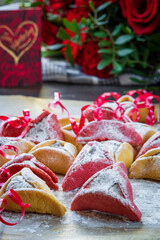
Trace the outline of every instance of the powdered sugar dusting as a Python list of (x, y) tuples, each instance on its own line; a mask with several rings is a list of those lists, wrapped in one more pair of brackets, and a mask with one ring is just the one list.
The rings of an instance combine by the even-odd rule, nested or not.
[(6, 192), (11, 189), (15, 189), (14, 190), (22, 188), (24, 189), (25, 188), (33, 188), (33, 186), (24, 179), (23, 176), (20, 175), (18, 176), (13, 177), (7, 186), (5, 190)]
[(106, 159), (108, 157), (110, 160), (111, 158), (111, 156), (107, 150), (106, 146), (104, 144), (97, 142), (91, 142), (87, 144), (86, 144), (81, 151), (77, 156), (73, 164), (74, 164), (74, 166), (81, 164), (81, 165), (86, 163), (89, 162), (95, 162), (100, 160), (98, 159)]
[(36, 124), (34, 124), (34, 126), (29, 130), (25, 136), (26, 139), (34, 142), (41, 142), (49, 139), (49, 137), (46, 126), (45, 121), (46, 123), (46, 118), (42, 118), (44, 119), (42, 120)]
[(97, 191), (108, 195), (109, 194), (119, 199), (123, 198), (124, 199), (118, 185), (122, 179), (118, 171), (117, 171), (113, 168), (111, 169), (104, 169), (98, 172), (96, 177), (86, 186), (88, 187), (83, 190), (85, 191), (94, 193), (98, 192)]
[[(5, 232), (7, 236), (13, 236), (10, 238), (2, 238), (5, 239), (25, 240), (32, 239), (39, 240), (54, 239), (89, 239), (122, 240), (127, 240), (132, 238), (134, 240), (159, 240), (160, 232), (160, 201), (159, 203), (160, 195), (160, 184), (156, 182), (144, 180), (131, 179), (135, 203), (142, 213), (142, 218), (141, 222), (132, 222), (123, 217), (115, 216), (104, 213), (100, 213), (95, 211), (76, 212), (70, 211), (70, 204), (77, 190), (69, 192), (62, 192), (61, 185), (63, 178), (62, 176), (58, 176), (59, 182), (59, 191), (54, 192), (56, 198), (64, 204), (67, 209), (67, 213), (61, 218), (51, 215), (42, 214), (26, 213), (23, 220), (17, 226), (13, 227), (5, 226)], [(14, 222), (19, 221), (21, 214), (19, 213), (3, 212), (3, 216), (6, 220)], [(0, 227), (1, 231), (3, 226), (1, 223)]]

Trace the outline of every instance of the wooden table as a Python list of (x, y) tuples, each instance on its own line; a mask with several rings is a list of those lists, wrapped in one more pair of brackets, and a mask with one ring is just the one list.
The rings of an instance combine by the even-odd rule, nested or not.
[[(62, 218), (43, 214), (26, 213), (24, 218), (18, 225), (11, 227), (0, 223), (0, 240), (26, 240), (30, 239), (39, 240), (50, 240), (54, 239), (59, 240), (67, 239), (78, 240), (97, 240), (101, 239), (110, 240), (126, 240), (130, 239), (135, 240), (160, 240), (160, 206), (159, 202), (160, 196), (160, 185), (158, 182), (142, 180), (131, 180), (133, 189), (135, 202), (142, 212), (142, 221), (137, 223), (128, 221), (117, 217), (96, 213), (98, 212), (77, 213), (70, 211), (70, 204), (75, 192), (71, 193), (64, 193), (62, 190), (55, 192), (56, 198), (65, 205), (67, 209), (66, 215)], [(0, 96), (0, 109), (2, 115), (14, 114), (18, 116), (21, 114), (23, 109), (28, 108), (31, 110), (31, 114), (37, 115), (42, 109), (47, 107), (49, 102), (48, 98), (53, 98), (54, 92), (61, 92), (62, 102), (71, 114), (79, 114), (81, 106), (89, 102), (82, 102), (82, 100), (90, 100), (92, 101), (102, 93), (108, 91), (117, 91), (122, 94), (131, 89), (114, 86), (107, 87), (103, 86), (91, 86), (50, 83), (44, 83), (41, 87), (37, 87), (10, 89), (0, 89), (0, 95), (19, 95), (32, 96), (34, 97), (12, 96)], [(8, 212), (4, 212), (4, 216), (6, 220), (15, 222), (19, 220), (20, 214)], [(63, 176), (58, 176), (60, 190)], [(61, 109), (57, 108), (57, 114), (61, 114)]]
[[(44, 98), (53, 98), (54, 94), (54, 92), (60, 92), (61, 94), (61, 98), (64, 99), (77, 100), (92, 101), (96, 99), (99, 95), (105, 92), (110, 92), (115, 91), (121, 93), (119, 94), (124, 94), (130, 90), (134, 88), (132, 87), (113, 86), (85, 85), (76, 84), (60, 83), (51, 82), (49, 83), (45, 82), (40, 86), (36, 86), (21, 88), (9, 88), (11, 89), (4, 88), (0, 88), (0, 95), (20, 95), (37, 97)], [(150, 88), (150, 92), (152, 89), (155, 95), (160, 95), (160, 86), (155, 86)], [(138, 89), (141, 87), (136, 87), (133, 89)]]

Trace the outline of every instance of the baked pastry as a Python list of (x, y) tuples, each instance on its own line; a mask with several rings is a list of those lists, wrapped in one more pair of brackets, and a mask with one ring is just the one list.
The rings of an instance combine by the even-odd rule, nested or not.
[[(33, 142), (23, 139), (12, 140), (12, 138), (10, 138), (0, 137), (0, 146), (6, 145), (10, 145), (16, 147), (18, 150), (18, 154), (24, 153), (28, 153), (35, 145)], [(0, 156), (0, 167), (4, 164), (10, 160), (6, 158), (1, 155)], [(7, 154), (11, 155), (15, 155), (15, 152), (13, 150), (9, 149), (4, 149), (3, 151)]]
[(155, 134), (146, 141), (140, 150), (137, 156), (137, 158), (142, 155), (148, 151), (153, 148), (157, 148), (160, 147), (160, 131), (157, 131)]
[(130, 123), (125, 123), (127, 124), (134, 128), (139, 134), (142, 138), (144, 144), (151, 136), (152, 136), (158, 131), (155, 128), (143, 123), (137, 122), (128, 122)]
[[(64, 118), (58, 118), (58, 122), (59, 122), (61, 128), (62, 128), (70, 124), (70, 119), (66, 117), (67, 118), (62, 117)], [(79, 121), (80, 119), (76, 117), (76, 119), (74, 116), (74, 118), (77, 124), (78, 122), (79, 124)]]
[(71, 205), (71, 211), (79, 211), (94, 210), (111, 214), (123, 216), (127, 218), (132, 221), (140, 221), (142, 215), (140, 211), (135, 204), (133, 200), (133, 196), (132, 189), (129, 179), (128, 180), (127, 170), (124, 163), (120, 162), (103, 169), (95, 174), (85, 182), (81, 189), (78, 192), (73, 199)]
[[(126, 95), (123, 96), (116, 101), (123, 104), (122, 105), (122, 106), (125, 111), (125, 116), (126, 114), (129, 118), (130, 116), (130, 114), (133, 108), (133, 104), (135, 99), (133, 97)], [(137, 122), (146, 123), (146, 121), (148, 113), (148, 109), (146, 108), (139, 108), (140, 118)], [(158, 118), (158, 115), (156, 110), (156, 108), (154, 112), (155, 118), (156, 122)], [(133, 115), (133, 121), (135, 121), (137, 115), (136, 112)]]
[(69, 191), (73, 190), (82, 186), (85, 181), (98, 171), (112, 164), (114, 164), (114, 159), (105, 145), (98, 142), (88, 142), (90, 143), (86, 144), (77, 156), (74, 162), (68, 171), (63, 180), (62, 185), (63, 191)]
[[(118, 105), (116, 104), (110, 103), (106, 103), (102, 106), (101, 107), (102, 112), (103, 116), (103, 119), (106, 120), (117, 120), (117, 118), (115, 118), (114, 114), (114, 110), (116, 109)], [(93, 106), (92, 106), (88, 108), (84, 111), (84, 115), (86, 119), (87, 119), (89, 123), (90, 122), (95, 120), (94, 115), (95, 111), (95, 107)], [(119, 119), (119, 121), (126, 122), (130, 122), (131, 120), (127, 117), (129, 116), (124, 115), (122, 119)]]
[(130, 168), (129, 175), (130, 178), (142, 178), (156, 180), (160, 180), (160, 147), (152, 149), (151, 149), (144, 154), (140, 156), (134, 161)]
[(66, 142), (70, 142), (72, 144), (77, 148), (77, 152), (79, 153), (83, 147), (83, 144), (77, 142), (76, 139), (76, 135), (72, 129), (71, 124), (64, 126), (61, 128), (63, 135), (64, 139)]
[(36, 159), (45, 165), (52, 171), (56, 173), (62, 174), (66, 174), (67, 171), (74, 161), (77, 153), (77, 151), (74, 145), (70, 143), (64, 141), (56, 140), (47, 140), (35, 146), (30, 152), (32, 154), (36, 157)]
[(103, 144), (105, 144), (108, 148), (113, 157), (115, 162), (124, 162), (127, 168), (129, 168), (134, 160), (136, 156), (137, 152), (130, 144), (125, 142), (123, 143), (117, 141), (111, 140), (107, 140), (109, 141), (104, 141)]
[(131, 145), (139, 148), (142, 146), (143, 142), (141, 136), (130, 126), (126, 124), (119, 121), (105, 120), (102, 120), (98, 121), (93, 121), (88, 124), (81, 129), (77, 136), (77, 142), (84, 144), (90, 141), (97, 141), (114, 140), (122, 142), (127, 142), (131, 144)]
[(45, 110), (38, 116), (38, 117), (30, 122), (28, 131), (25, 135), (24, 138), (33, 142), (36, 143), (36, 144), (49, 139), (56, 139), (63, 140), (63, 136), (59, 123), (55, 114), (51, 114), (49, 111)]
[[(5, 169), (9, 170), (10, 174), (13, 175), (18, 172), (25, 167), (30, 168), (34, 174), (35, 174), (43, 180), (45, 181), (48, 186), (52, 189), (56, 190), (58, 189), (58, 185), (55, 184), (58, 183), (58, 179), (56, 175), (48, 168), (43, 164), (38, 161), (32, 154), (20, 154), (19, 156), (12, 160), (11, 160), (2, 166)], [(2, 171), (0, 174), (0, 179), (5, 177), (5, 173)]]
[(19, 195), (23, 202), (27, 203), (32, 205), (30, 207), (25, 209), (28, 212), (44, 213), (51, 214), (58, 216), (62, 216), (66, 213), (66, 208), (57, 200), (52, 192), (43, 180), (38, 177), (28, 168), (23, 168), (22, 170), (11, 177), (7, 180), (7, 181), (2, 187), (0, 191), (0, 197), (2, 198), (6, 198), (7, 200), (7, 205), (5, 209), (10, 211), (14, 211), (18, 212), (21, 211), (21, 207), (16, 204), (7, 196), (6, 192), (11, 189), (15, 190)]

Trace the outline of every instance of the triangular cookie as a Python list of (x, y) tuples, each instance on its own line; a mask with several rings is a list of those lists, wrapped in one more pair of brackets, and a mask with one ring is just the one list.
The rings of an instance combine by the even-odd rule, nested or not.
[(24, 138), (35, 143), (37, 143), (36, 144), (49, 139), (58, 139), (63, 140), (63, 136), (62, 132), (60, 128), (60, 125), (55, 114), (51, 113), (46, 110), (44, 110), (39, 116), (30, 122), (28, 131), (25, 135)]
[(111, 154), (108, 149), (105, 145), (98, 142), (91, 142), (87, 144), (86, 144), (81, 151), (77, 156), (75, 160), (65, 176), (62, 185), (63, 191), (70, 191), (77, 188), (81, 187), (85, 181), (98, 171), (114, 163), (114, 160)]
[(2, 198), (6, 198), (7, 200), (7, 205), (6, 210), (15, 211), (21, 211), (21, 208), (8, 198), (6, 192), (11, 189), (15, 190), (19, 195), (23, 202), (27, 203), (32, 205), (28, 208), (26, 208), (26, 211), (31, 212), (43, 213), (52, 214), (58, 216), (62, 216), (66, 213), (66, 208), (57, 200), (52, 192), (43, 180), (38, 177), (28, 168), (23, 168), (21, 171), (9, 178), (0, 191), (0, 197)]
[[(58, 185), (55, 184), (58, 182), (58, 179), (56, 175), (47, 167), (43, 164), (38, 161), (32, 154), (20, 154), (19, 156), (10, 161), (3, 165), (3, 168), (9, 170), (12, 176), (13, 175), (18, 172), (25, 167), (30, 168), (34, 174), (35, 174), (43, 180), (45, 181), (48, 186), (52, 189), (56, 190), (58, 189)], [(3, 180), (3, 175), (5, 178), (3, 171), (0, 174), (0, 178), (1, 176)]]
[(151, 149), (144, 154), (140, 156), (134, 161), (130, 168), (129, 175), (130, 178), (143, 178), (156, 180), (160, 180), (160, 147), (158, 148)]
[(36, 145), (30, 152), (32, 154), (36, 157), (36, 159), (45, 165), (52, 171), (56, 173), (62, 174), (66, 174), (67, 171), (74, 161), (77, 153), (76, 147), (72, 144), (64, 141), (58, 140), (47, 140)]
[(145, 153), (151, 149), (154, 148), (160, 147), (160, 131), (157, 132), (151, 137), (146, 141), (140, 150), (137, 156), (137, 158)]
[(123, 216), (133, 221), (140, 221), (141, 217), (141, 213), (135, 204), (133, 200), (133, 196), (132, 189), (130, 182), (127, 175), (127, 170), (124, 163), (120, 162), (103, 169), (92, 176), (82, 187), (75, 196), (71, 204), (71, 210), (75, 211), (79, 211), (94, 210), (111, 214)]
[(101, 120), (99, 121), (93, 121), (88, 124), (89, 125), (84, 126), (78, 134), (77, 137), (77, 142), (82, 143), (86, 143), (90, 141), (97, 141), (114, 140), (122, 142), (127, 142), (136, 147), (141, 147), (143, 143), (141, 136), (135, 131), (135, 129), (125, 123), (120, 122), (120, 121), (105, 120)]

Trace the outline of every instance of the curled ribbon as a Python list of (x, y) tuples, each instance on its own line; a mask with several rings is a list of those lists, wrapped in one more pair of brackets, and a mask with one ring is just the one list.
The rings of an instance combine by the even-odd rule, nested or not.
[[(117, 104), (118, 105), (116, 109), (114, 110), (113, 114), (114, 118), (116, 118), (118, 120), (122, 120), (123, 118), (124, 113), (124, 109), (122, 107), (117, 101), (121, 96), (119, 93), (115, 92), (106, 92), (102, 94), (94, 101), (93, 107), (94, 105), (95, 109), (94, 114), (94, 119), (98, 121), (103, 119), (103, 113), (101, 107), (104, 103), (109, 102), (113, 102)], [(112, 100), (108, 100), (109, 96), (110, 98), (111, 96), (115, 98), (116, 101)], [(118, 111), (120, 112), (120, 116), (118, 116)]]
[[(0, 146), (0, 155), (1, 155), (5, 158), (10, 159), (10, 160), (14, 158), (18, 155), (18, 150), (15, 146), (9, 145), (2, 145), (4, 146)], [(3, 152), (4, 151), (1, 151), (5, 149), (9, 149), (15, 152), (17, 154), (13, 155), (10, 155)]]
[(6, 181), (10, 178), (12, 174), (11, 173), (8, 169), (2, 168), (0, 168), (0, 187), (2, 187)]
[[(31, 120), (30, 116), (30, 112), (27, 108), (26, 110), (23, 110), (23, 117), (12, 117), (10, 118), (6, 116), (0, 116), (0, 120), (4, 121), (3, 122), (1, 125), (1, 128), (5, 127), (5, 125), (15, 127), (13, 128), (18, 129), (23, 128), (23, 129), (20, 135), (16, 137), (11, 138), (14, 139), (18, 139), (23, 138), (26, 133), (28, 130), (28, 126)], [(2, 138), (3, 137), (3, 133), (1, 133)]]
[[(12, 189), (8, 190), (10, 191), (7, 191), (6, 195), (15, 203), (19, 206), (21, 207), (21, 217), (19, 221), (15, 223), (10, 223), (4, 220), (1, 215), (0, 216), (0, 221), (4, 224), (11, 226), (13, 226), (17, 224), (23, 219), (25, 212), (25, 208), (31, 207), (30, 206), (31, 204), (24, 203), (20, 197), (17, 192)], [(4, 206), (0, 209), (0, 214), (5, 210), (5, 209), (7, 205), (7, 199), (3, 198), (0, 198), (0, 204), (1, 206), (3, 202)]]
[(63, 105), (60, 101), (60, 94), (59, 92), (55, 92), (54, 95), (54, 101), (50, 103), (49, 103), (48, 107), (53, 110), (59, 105), (61, 108), (63, 112), (64, 110), (67, 111), (69, 120), (70, 120), (71, 125), (73, 130), (76, 135), (78, 134), (78, 133), (83, 127), (85, 123), (85, 118), (83, 114), (83, 111), (89, 106), (91, 105), (89, 105), (83, 106), (81, 110), (81, 115), (79, 125), (78, 127), (76, 121), (73, 117), (72, 118), (69, 112)]
[[(138, 89), (140, 90), (132, 90), (127, 93), (127, 95), (132, 96), (135, 94), (139, 95), (135, 98), (133, 108), (131, 112), (130, 113), (130, 118), (133, 119), (133, 115), (135, 111), (137, 113), (135, 121), (138, 121), (140, 117), (139, 109), (144, 108), (148, 109), (148, 112), (146, 120), (146, 124), (150, 125), (154, 125), (155, 121), (155, 116), (154, 112), (155, 108), (154, 103), (153, 105), (152, 101), (154, 98), (158, 100), (159, 106), (160, 107), (160, 97), (152, 94), (151, 92), (147, 92), (147, 91), (143, 89)], [(160, 109), (159, 110), (159, 115), (160, 113)]]
[[(18, 157), (18, 149), (15, 147), (11, 145), (2, 145), (4, 146), (0, 146), (0, 155), (1, 155), (6, 158), (12, 160), (10, 159), (14, 159), (17, 155)], [(2, 187), (5, 182), (11, 177), (11, 174), (9, 170), (2, 167), (1, 169), (0, 167), (0, 187)], [(15, 152), (15, 155), (10, 155), (3, 152), (4, 151), (1, 151), (5, 149), (9, 149)]]

